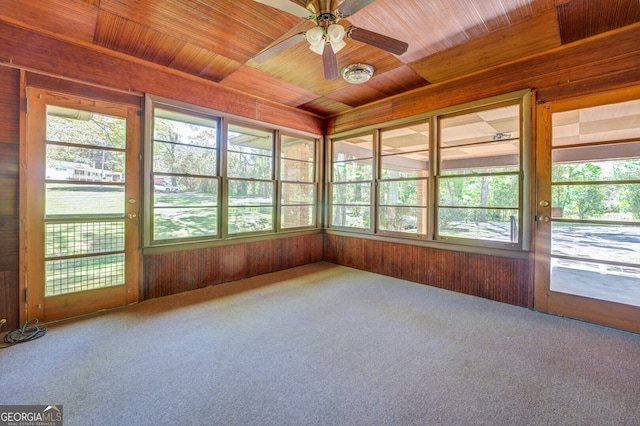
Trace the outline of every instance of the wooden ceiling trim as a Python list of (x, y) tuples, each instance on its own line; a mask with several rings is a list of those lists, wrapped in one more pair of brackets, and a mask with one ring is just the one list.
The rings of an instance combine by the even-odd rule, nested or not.
[[(95, 46), (83, 46), (31, 31), (24, 28), (0, 21), (0, 63), (9, 64), (13, 67), (37, 71), (77, 81), (139, 94), (150, 93), (257, 120), (257, 99), (247, 94), (223, 87), (218, 84), (165, 67), (140, 60), (133, 60), (125, 55)], [(322, 120), (307, 112), (274, 103), (273, 107), (288, 111), (289, 120), (272, 124), (293, 127), (297, 125), (307, 125), (310, 121), (315, 123), (312, 129), (304, 128), (300, 130), (316, 133), (323, 128)], [(28, 39), (29, 45), (23, 42)]]
[(326, 95), (326, 97), (352, 107), (358, 107), (375, 101), (385, 97), (384, 94), (369, 84), (365, 83), (365, 84), (350, 85), (342, 89)]
[(94, 4), (81, 1), (57, 0), (38, 1), (28, 0), (13, 0), (9, 1), (0, 1), (0, 18), (6, 21), (19, 24), (43, 32), (54, 34), (61, 34), (79, 40), (87, 42), (92, 41), (97, 19), (98, 9)]
[(602, 7), (602, 0), (574, 0), (560, 5), (557, 8), (559, 22), (563, 44), (568, 43), (592, 36), (640, 21), (640, 2), (636, 0), (607, 0), (607, 7)]
[(220, 82), (225, 78), (242, 66), (242, 64), (197, 46), (187, 43), (185, 43), (169, 65), (169, 67), (216, 82)]
[(300, 108), (317, 114), (320, 116), (325, 117), (333, 115), (350, 110), (352, 107), (348, 105), (339, 102), (325, 97), (321, 97), (300, 106)]
[[(222, 86), (228, 87), (248, 93), (260, 98), (269, 99), (275, 102), (294, 107), (304, 104), (318, 97), (319, 96), (312, 92), (290, 83), (271, 76), (251, 67), (246, 66), (242, 66), (222, 81)], [(262, 85), (255, 85), (255, 81), (261, 81)]]
[(419, 75), (411, 68), (409, 66), (403, 65), (382, 74), (376, 74), (370, 81), (366, 83), (382, 93), (384, 97), (392, 96), (398, 93), (407, 92), (427, 85), (431, 83)]
[[(102, 0), (100, 5), (101, 9), (121, 16), (147, 27), (152, 28), (231, 59), (243, 63), (297, 22), (298, 18), (272, 9), (253, 1), (243, 3), (242, 9), (230, 0), (211, 2), (196, 2), (189, 0), (141, 0), (134, 2), (119, 0)], [(274, 14), (278, 20), (272, 21), (265, 19), (265, 13)], [(229, 37), (233, 37), (233, 43), (229, 43)], [(272, 23), (278, 21), (278, 26)]]
[(94, 42), (98, 45), (135, 57), (165, 66), (170, 65), (185, 43), (179, 40), (108, 12), (103, 11), (99, 13), (95, 34)]
[(466, 74), (522, 58), (522, 52), (526, 52), (530, 55), (548, 50), (561, 45), (559, 30), (555, 11), (551, 10), (533, 18), (472, 40), (466, 43), (428, 57), (410, 64), (415, 71), (427, 80), (433, 83), (445, 81)]
[[(328, 132), (333, 133), (342, 132), (356, 128), (412, 116), (418, 114), (526, 88), (545, 90), (552, 92), (553, 88), (563, 85), (572, 85), (571, 81), (567, 81), (567, 75), (574, 79), (573, 91), (582, 82), (599, 82), (602, 90), (607, 84), (607, 79), (613, 71), (612, 88), (640, 83), (640, 46), (637, 42), (640, 38), (640, 23), (633, 25), (553, 49), (547, 52), (495, 67), (442, 83), (435, 84), (342, 113), (332, 118)], [(379, 110), (391, 112), (376, 121), (375, 112)]]

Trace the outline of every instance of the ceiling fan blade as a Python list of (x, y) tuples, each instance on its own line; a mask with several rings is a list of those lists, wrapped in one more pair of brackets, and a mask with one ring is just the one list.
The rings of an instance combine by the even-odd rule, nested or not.
[(304, 7), (298, 4), (292, 2), (288, 0), (255, 0), (255, 1), (272, 7), (291, 14), (305, 19), (313, 15), (311, 12)]
[(347, 30), (347, 37), (382, 49), (397, 55), (402, 55), (408, 50), (408, 43), (371, 31), (354, 27), (349, 27)]
[(280, 42), (273, 45), (267, 48), (260, 52), (252, 58), (254, 62), (258, 63), (262, 63), (266, 61), (287, 49), (306, 39), (303, 32), (294, 35), (285, 39)]
[(330, 44), (325, 44), (322, 57), (323, 59), (323, 63), (324, 75), (326, 80), (331, 80), (336, 79), (339, 75), (337, 60), (337, 57)]
[(338, 8), (339, 12), (346, 17), (352, 15), (361, 9), (374, 2), (376, 0), (345, 0)]

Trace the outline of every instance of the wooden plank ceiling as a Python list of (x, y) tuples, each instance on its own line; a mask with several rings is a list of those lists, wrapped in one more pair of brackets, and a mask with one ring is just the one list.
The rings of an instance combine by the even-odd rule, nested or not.
[[(354, 63), (368, 63), (375, 68), (375, 76), (365, 84), (352, 85), (340, 78), (328, 81), (323, 78), (322, 57), (310, 51), (306, 42), (299, 43), (261, 64), (254, 62), (251, 58), (264, 49), (289, 36), (310, 29), (314, 24), (252, 0), (14, 0), (0, 2), (0, 19), (57, 37), (115, 51), (187, 73), (248, 94), (328, 117), (357, 107), (424, 86), (454, 79), (470, 73), (541, 52), (640, 21), (640, 0), (378, 0), (339, 22), (345, 27), (351, 25), (381, 33), (408, 42), (409, 48), (405, 54), (398, 56), (351, 39), (337, 57), (339, 68)], [(304, 6), (305, 0), (291, 0)]]

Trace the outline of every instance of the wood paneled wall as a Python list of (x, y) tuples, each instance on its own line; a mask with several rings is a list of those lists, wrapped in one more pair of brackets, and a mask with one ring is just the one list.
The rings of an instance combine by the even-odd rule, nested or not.
[(254, 276), (321, 261), (323, 250), (323, 234), (308, 235), (241, 244), (144, 256), (144, 275), (143, 298), (148, 299), (163, 296)]
[(324, 237), (324, 260), (333, 263), (420, 283), (475, 296), (524, 307), (532, 307), (532, 284), (528, 260), (461, 252), (353, 237), (327, 234)]
[(0, 332), (17, 327), (19, 319), (18, 273), (19, 263), (19, 222), (18, 218), (19, 210), (18, 202), (19, 180), (19, 101), (20, 74), (18, 70), (0, 67), (0, 87), (3, 88), (0, 98), (0, 318), (6, 318), (7, 322)]

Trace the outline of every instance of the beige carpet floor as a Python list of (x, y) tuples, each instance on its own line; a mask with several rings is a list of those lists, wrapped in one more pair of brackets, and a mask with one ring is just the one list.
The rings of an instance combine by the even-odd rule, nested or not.
[(62, 404), (67, 425), (640, 425), (640, 335), (559, 317), (327, 263), (315, 264), (154, 300), (86, 317), (48, 325), (48, 333), (40, 339), (0, 350), (0, 404)]

